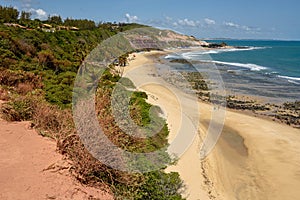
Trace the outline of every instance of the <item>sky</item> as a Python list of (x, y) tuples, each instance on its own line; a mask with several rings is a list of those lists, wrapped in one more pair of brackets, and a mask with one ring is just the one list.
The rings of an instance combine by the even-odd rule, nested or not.
[(199, 38), (226, 38), (249, 39), (271, 39), (300, 40), (300, 0), (190, 0), (108, 0), (7, 0), (0, 0), (0, 5), (5, 6), (12, 6), (18, 9), (32, 12), (34, 18), (45, 19), (50, 15), (60, 15), (63, 19), (68, 17), (76, 19), (79, 18), (90, 19), (99, 22), (133, 22), (145, 24), (160, 28), (165, 28), (189, 35), (193, 35)]

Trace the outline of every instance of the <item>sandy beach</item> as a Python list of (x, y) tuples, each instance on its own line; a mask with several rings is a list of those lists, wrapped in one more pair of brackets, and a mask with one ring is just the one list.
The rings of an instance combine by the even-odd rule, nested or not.
[[(186, 94), (177, 90), (158, 76), (154, 61), (148, 57), (159, 52), (152, 52), (148, 53), (138, 53), (134, 60), (130, 61), (129, 66), (125, 67), (124, 76), (129, 78), (134, 82), (138, 89), (146, 92), (149, 96), (149, 102), (162, 108), (170, 130), (169, 143), (173, 142), (179, 132), (184, 131), (187, 133), (187, 138), (181, 138), (183, 145), (190, 145), (188, 149), (182, 153), (176, 165), (169, 167), (165, 170), (178, 172), (186, 185), (184, 196), (191, 200), (202, 199), (200, 200), (211, 199), (260, 199), (264, 200), (269, 199), (297, 199), (300, 195), (300, 151), (300, 130), (286, 125), (238, 112), (227, 110), (224, 127), (222, 134), (217, 144), (211, 153), (204, 160), (200, 160), (199, 154), (200, 148), (206, 133), (211, 117), (212, 105), (195, 100)], [(178, 149), (182, 149), (179, 143)]]

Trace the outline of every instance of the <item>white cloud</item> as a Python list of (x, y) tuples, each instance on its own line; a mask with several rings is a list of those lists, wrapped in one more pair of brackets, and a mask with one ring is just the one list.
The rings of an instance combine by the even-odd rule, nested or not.
[(38, 17), (41, 18), (48, 16), (47, 15), (47, 14), (44, 10), (40, 9), (37, 9), (36, 12)]
[(252, 29), (250, 27), (246, 26), (241, 26), (241, 29), (248, 31), (251, 31)]
[(167, 16), (165, 17), (166, 21), (168, 21), (169, 22), (173, 20), (171, 17)]
[(133, 23), (137, 21), (138, 21), (138, 17), (136, 16), (132, 16), (129, 14), (127, 12), (125, 16), (127, 23)]
[(236, 30), (241, 33), (253, 34), (257, 34), (261, 33), (261, 28), (257, 27), (252, 27), (244, 25), (240, 25), (232, 22), (223, 22), (224, 26), (228, 28), (232, 28)]
[(31, 12), (33, 16), (33, 17), (38, 19), (43, 20), (47, 19), (47, 12), (42, 9), (36, 9), (33, 8), (29, 9), (29, 12)]
[(185, 26), (196, 27), (199, 22), (198, 21), (196, 22), (193, 20), (185, 19), (183, 20), (178, 20), (177, 24), (178, 23), (180, 25)]
[(260, 32), (262, 29), (258, 27), (251, 27), (245, 26), (245, 28), (249, 31), (253, 31)]
[(238, 28), (241, 26), (232, 22), (224, 22), (224, 25), (228, 27), (234, 28)]
[(171, 16), (163, 16), (160, 18), (156, 19), (142, 20), (135, 16), (131, 16), (130, 14), (126, 14), (127, 23), (129, 21), (138, 20), (139, 23), (143, 23), (154, 27), (161, 28), (165, 28), (177, 31), (185, 32), (186, 34), (197, 35), (201, 34), (200, 38), (201, 37), (236, 37), (240, 35), (251, 34), (259, 34), (263, 31), (260, 28), (236, 23), (231, 21), (226, 21), (219, 23), (213, 19), (209, 18), (203, 18), (199, 20), (194, 19), (190, 18), (186, 18), (176, 19)]
[(204, 20), (207, 25), (212, 25), (216, 24), (215, 20), (209, 19), (210, 18), (205, 18)]
[(233, 28), (243, 31), (245, 31), (249, 33), (257, 33), (261, 31), (261, 29), (257, 27), (250, 27), (245, 25), (241, 25), (231, 22), (224, 22), (224, 24), (226, 27)]
[(40, 8), (33, 8), (35, 4), (36, 5), (37, 5), (39, 1), (37, 0), (15, 0), (19, 2), (20, 2), (21, 6), (21, 10), (23, 10), (27, 12), (31, 12), (32, 16), (32, 18), (36, 18), (42, 20), (46, 20), (48, 15), (46, 11)]

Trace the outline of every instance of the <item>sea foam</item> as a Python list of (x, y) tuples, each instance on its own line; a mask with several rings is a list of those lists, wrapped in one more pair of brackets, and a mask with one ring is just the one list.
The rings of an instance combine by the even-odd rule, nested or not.
[(242, 48), (235, 48), (221, 49), (217, 49), (207, 50), (203, 49), (203, 51), (199, 51), (187, 52), (183, 53), (180, 55), (168, 54), (170, 55), (165, 56), (165, 59), (192, 59), (198, 56), (203, 55), (215, 54), (227, 52), (243, 51), (247, 51), (263, 49), (269, 48), (271, 47), (254, 47), (246, 46)]
[(300, 81), (300, 77), (292, 77), (279, 75), (277, 77), (286, 79), (296, 81)]
[(246, 47), (242, 48), (235, 48), (221, 49), (205, 50), (201, 51), (191, 52), (183, 53), (182, 56), (187, 59), (193, 59), (195, 57), (202, 55), (212, 54), (216, 54), (228, 52), (243, 51), (247, 51), (263, 49), (270, 48), (268, 47)]
[(216, 61), (210, 61), (210, 62), (218, 64), (228, 65), (231, 66), (235, 66), (245, 68), (251, 69), (249, 70), (253, 71), (259, 71), (269, 69), (266, 67), (250, 63), (245, 64), (243, 63), (226, 62)]

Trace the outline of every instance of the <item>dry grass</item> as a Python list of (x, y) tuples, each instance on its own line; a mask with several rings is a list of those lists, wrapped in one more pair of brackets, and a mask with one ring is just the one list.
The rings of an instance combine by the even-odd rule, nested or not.
[(15, 90), (18, 94), (25, 95), (30, 92), (34, 90), (35, 88), (35, 86), (31, 83), (18, 83), (17, 88), (16, 86)]
[(35, 103), (32, 99), (25, 96), (17, 96), (10, 101), (6, 103), (4, 103), (1, 107), (1, 113), (3, 118), (8, 121), (21, 121), (32, 120), (32, 118), (34, 111)]
[(95, 186), (103, 186), (104, 183), (114, 185), (116, 180), (129, 183), (130, 175), (111, 169), (93, 157), (86, 149), (82, 143), (76, 131), (71, 110), (69, 109), (62, 110), (58, 106), (52, 105), (38, 97), (28, 95), (26, 96), (19, 96), (11, 98), (9, 102), (3, 104), (1, 108), (1, 112), (4, 119), (10, 121), (19, 121), (28, 120), (32, 121), (32, 127), (36, 128), (40, 133), (42, 135), (52, 138), (57, 141), (58, 148), (60, 152), (68, 157), (74, 164), (72, 170), (77, 179), (83, 183)]
[(13, 90), (22, 95), (24, 95), (31, 91), (35, 89), (39, 89), (43, 88), (43, 85), (41, 77), (34, 74), (35, 73), (20, 71), (14, 71), (6, 69), (2, 70), (0, 70), (0, 85), (9, 87), (13, 88)]
[(5, 89), (0, 86), (0, 100), (4, 101), (8, 101), (9, 99), (9, 94), (8, 90)]
[(72, 118), (72, 114), (71, 111), (67, 110), (62, 110), (57, 107), (59, 106), (51, 105), (46, 102), (42, 102), (37, 104), (33, 115), (33, 123), (34, 127), (38, 129), (47, 136), (53, 138), (58, 141), (70, 135), (72, 135), (76, 133)]

